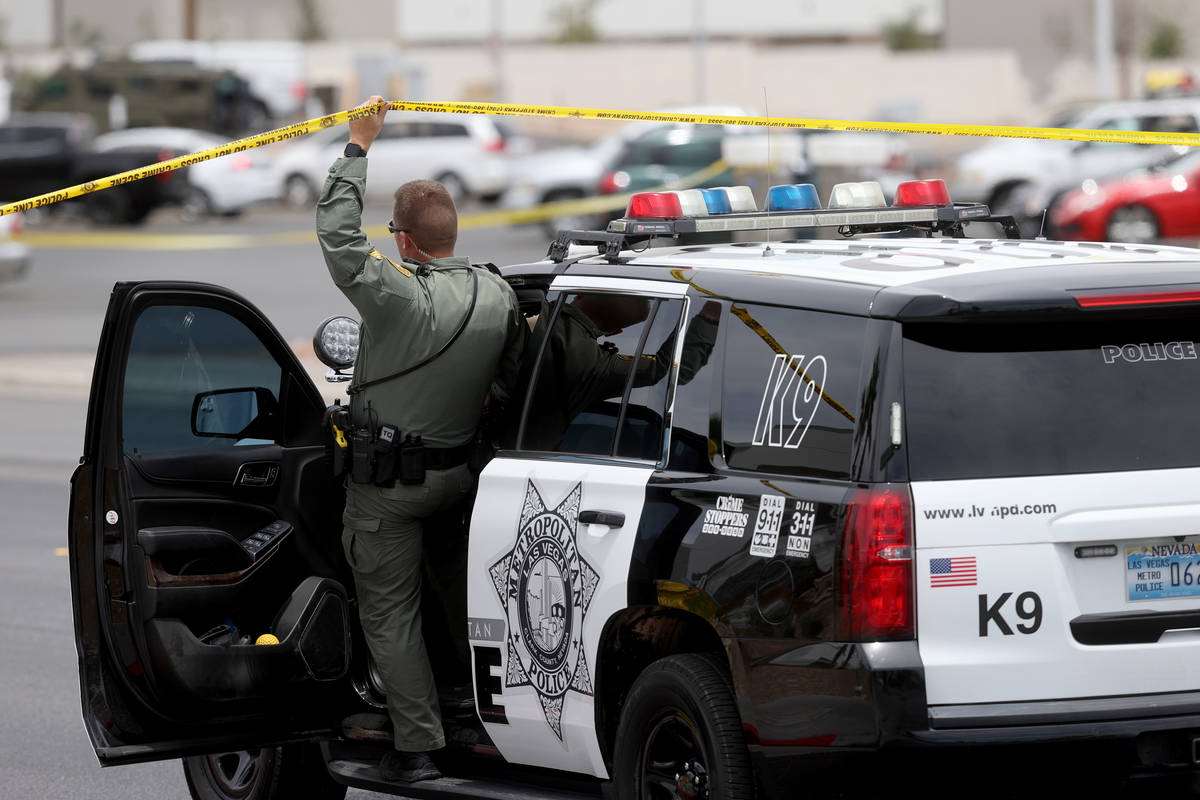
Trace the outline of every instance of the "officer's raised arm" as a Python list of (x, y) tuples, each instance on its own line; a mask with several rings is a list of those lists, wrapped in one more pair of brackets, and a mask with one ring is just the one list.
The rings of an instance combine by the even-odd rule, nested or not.
[(385, 287), (391, 292), (406, 296), (412, 291), (410, 283), (411, 273), (382, 256), (368, 240), (362, 229), (361, 217), (365, 190), (367, 163), (366, 153), (382, 128), (386, 112), (386, 102), (381, 96), (374, 96), (359, 106), (349, 122), (350, 136), (344, 155), (332, 164), (317, 206), (316, 227), (319, 241), (332, 278), (365, 318), (376, 304), (371, 300), (377, 290)]

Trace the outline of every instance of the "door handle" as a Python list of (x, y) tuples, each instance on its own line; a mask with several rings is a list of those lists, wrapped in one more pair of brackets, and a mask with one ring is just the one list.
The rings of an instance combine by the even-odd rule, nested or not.
[(584, 510), (579, 513), (579, 522), (585, 524), (603, 526), (610, 528), (619, 528), (624, 526), (625, 522), (625, 514), (618, 512), (595, 510)]
[(235, 486), (242, 486), (259, 488), (273, 486), (278, 478), (279, 464), (272, 462), (252, 462), (241, 464), (234, 479)]

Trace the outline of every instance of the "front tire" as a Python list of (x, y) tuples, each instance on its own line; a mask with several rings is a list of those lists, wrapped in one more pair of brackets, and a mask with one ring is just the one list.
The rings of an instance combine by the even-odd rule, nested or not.
[(443, 185), (453, 200), (456, 206), (460, 205), (469, 198), (469, 191), (465, 182), (459, 175), (453, 172), (445, 172), (436, 176), (434, 180)]
[(318, 746), (314, 744), (298, 744), (253, 751), (245, 751), (184, 758), (183, 765), (187, 785), (193, 800), (343, 800), (347, 788), (332, 781)]
[(310, 181), (305, 176), (298, 174), (292, 174), (285, 180), (283, 197), (286, 204), (293, 208), (306, 208), (314, 205), (317, 199), (316, 190)]
[(1160, 235), (1160, 228), (1156, 215), (1148, 207), (1137, 205), (1121, 206), (1113, 210), (1105, 227), (1106, 239), (1111, 242), (1150, 243), (1157, 241)]
[(636, 680), (624, 704), (617, 734), (613, 776), (617, 799), (624, 800), (685, 800), (708, 798), (715, 800), (753, 800), (755, 783), (741, 723), (725, 669), (716, 657), (697, 654), (682, 654), (663, 658), (650, 665)]

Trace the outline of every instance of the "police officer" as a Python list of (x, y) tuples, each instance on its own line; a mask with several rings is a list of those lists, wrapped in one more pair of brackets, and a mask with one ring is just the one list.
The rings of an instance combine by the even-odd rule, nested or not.
[[(650, 306), (648, 299), (630, 296), (581, 294), (561, 307), (550, 331), (538, 384), (531, 400), (522, 447), (535, 450), (555, 450), (561, 435), (575, 417), (594, 403), (607, 398), (620, 398), (633, 371), (633, 388), (654, 385), (665, 377), (674, 359), (676, 335), (669, 336), (652, 356), (645, 352), (635, 364), (630, 355), (620, 353), (614, 344), (598, 341), (644, 321), (649, 316)], [(678, 380), (679, 385), (686, 385), (707, 362), (715, 343), (720, 311), (720, 304), (709, 300), (693, 319), (684, 338)], [(544, 327), (538, 327), (529, 341), (532, 352), (544, 336)], [(531, 366), (536, 359), (536, 353), (529, 353), (526, 362)], [(539, 317), (539, 325), (549, 314), (544, 308)]]
[[(396, 263), (373, 248), (360, 228), (368, 150), (383, 126), (386, 109), (382, 97), (372, 96), (349, 123), (350, 135), (344, 157), (334, 162), (317, 206), (317, 233), (332, 279), (362, 315), (361, 342), (350, 390), (353, 421), (375, 439), (389, 438), (401, 448), (394, 474), (351, 475), (344, 515), (343, 548), (354, 574), (362, 629), (386, 690), (395, 747), (381, 761), (381, 774), (388, 780), (418, 781), (441, 776), (429, 753), (445, 745), (436, 688), (421, 631), (422, 524), (431, 517), (465, 505), (473, 489), (473, 477), (466, 463), (484, 403), (504, 403), (516, 378), (526, 328), (513, 292), (501, 278), (454, 255), (458, 214), (446, 189), (433, 181), (411, 181), (396, 191), (390, 228), (403, 261)], [(451, 576), (461, 590), (465, 615), (465, 573)], [(465, 635), (465, 618), (451, 621)]]

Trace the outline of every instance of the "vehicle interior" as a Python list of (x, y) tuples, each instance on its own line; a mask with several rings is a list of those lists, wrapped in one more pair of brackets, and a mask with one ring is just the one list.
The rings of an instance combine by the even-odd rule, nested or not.
[[(210, 300), (143, 292), (134, 296), (116, 332), (118, 358), (108, 376), (111, 402), (105, 404), (104, 450), (120, 462), (120, 514), (108, 498), (103, 562), (116, 654), (143, 700), (176, 720), (211, 719), (215, 705), (231, 718), (297, 699), (296, 687), (320, 687), (347, 675), (351, 650), (349, 586), (339, 555), (341, 488), (327, 470), (319, 425), (323, 403), (300, 373), (293, 354), (252, 308), (231, 302), (213, 308)], [(278, 643), (257, 643), (263, 633), (275, 637)]]

